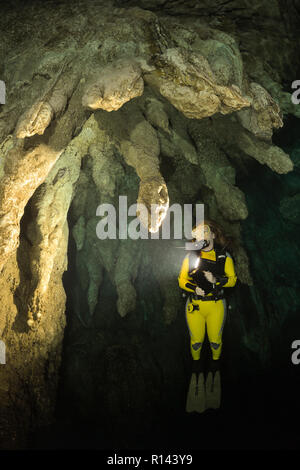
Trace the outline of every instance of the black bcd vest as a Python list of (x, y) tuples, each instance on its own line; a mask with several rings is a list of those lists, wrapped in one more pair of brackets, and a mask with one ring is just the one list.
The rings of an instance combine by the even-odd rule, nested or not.
[[(208, 281), (204, 276), (203, 271), (209, 271), (215, 276), (225, 276), (225, 270), (224, 272), (226, 257), (226, 252), (223, 248), (216, 244), (214, 248), (216, 255), (216, 260), (210, 260), (205, 258), (201, 258), (201, 250), (194, 251), (194, 250), (189, 253), (189, 274), (192, 278), (195, 283), (204, 290), (206, 295), (211, 292), (213, 292), (213, 284)], [(197, 261), (200, 256), (200, 262), (197, 268), (194, 267), (197, 265)], [(216, 293), (216, 287), (214, 291)]]

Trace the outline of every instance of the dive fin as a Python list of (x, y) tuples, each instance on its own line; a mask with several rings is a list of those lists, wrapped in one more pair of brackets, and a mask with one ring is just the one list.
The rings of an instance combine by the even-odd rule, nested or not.
[(191, 379), (188, 392), (186, 404), (186, 412), (190, 413), (191, 412), (196, 411), (196, 401), (197, 381), (197, 377), (196, 373), (193, 373), (191, 377)]
[(197, 374), (193, 372), (191, 379), (188, 392), (186, 406), (186, 412), (194, 412), (203, 413), (206, 409), (205, 386), (203, 373), (199, 374), (198, 383), (197, 380)]
[(213, 409), (217, 409), (220, 407), (221, 399), (221, 384), (220, 371), (218, 370), (214, 375), (214, 377), (212, 372), (209, 372), (207, 377), (205, 386), (206, 390), (206, 405), (207, 409), (209, 408)]
[(203, 413), (206, 409), (206, 398), (205, 389), (204, 374), (202, 373), (200, 373), (198, 379), (198, 393), (196, 397), (196, 411), (199, 413)]

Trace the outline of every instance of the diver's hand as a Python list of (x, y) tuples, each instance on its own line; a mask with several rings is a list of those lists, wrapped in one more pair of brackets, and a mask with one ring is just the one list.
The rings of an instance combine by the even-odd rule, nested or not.
[(207, 271), (203, 271), (203, 273), (205, 277), (210, 283), (214, 284), (216, 283), (216, 279), (211, 272)]
[(205, 296), (205, 291), (199, 287), (197, 286), (195, 290), (195, 293), (198, 295)]

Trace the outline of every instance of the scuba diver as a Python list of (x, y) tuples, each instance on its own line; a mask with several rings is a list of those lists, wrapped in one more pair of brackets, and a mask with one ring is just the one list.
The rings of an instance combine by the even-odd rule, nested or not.
[[(224, 295), (224, 288), (232, 287), (236, 284), (237, 278), (232, 257), (225, 249), (229, 242), (222, 233), (221, 228), (214, 221), (206, 220), (192, 229), (192, 248), (184, 258), (178, 280), (180, 288), (188, 292), (185, 313), (190, 336), (190, 349), (193, 361), (192, 374), (187, 398), (186, 407), (187, 412), (195, 411), (201, 413), (210, 408), (219, 408), (221, 397), (220, 358), (222, 347), (222, 336), (226, 315), (226, 301)], [(200, 372), (200, 355), (205, 336), (206, 328), (212, 356), (210, 367), (205, 383), (203, 372)]]

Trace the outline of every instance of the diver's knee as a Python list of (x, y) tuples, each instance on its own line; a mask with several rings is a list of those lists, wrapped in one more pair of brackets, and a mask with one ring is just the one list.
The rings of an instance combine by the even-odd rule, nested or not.
[(196, 351), (200, 349), (202, 345), (202, 344), (203, 343), (200, 342), (192, 344), (192, 347), (194, 351)]
[(220, 348), (221, 344), (221, 343), (210, 342), (210, 344), (212, 348), (212, 349), (217, 350)]

